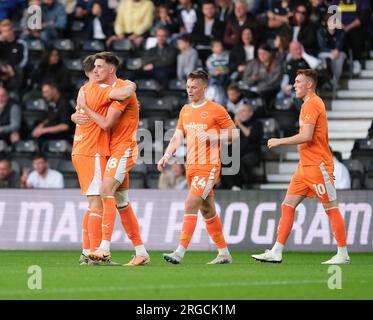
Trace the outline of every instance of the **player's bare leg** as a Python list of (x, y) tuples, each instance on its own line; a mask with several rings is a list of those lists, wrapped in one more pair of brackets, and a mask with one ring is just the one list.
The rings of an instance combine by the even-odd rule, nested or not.
[(323, 204), (326, 213), (330, 221), (333, 233), (337, 243), (337, 254), (335, 255), (329, 260), (321, 263), (323, 264), (346, 264), (350, 263), (350, 260), (347, 249), (346, 232), (345, 223), (343, 218), (339, 210), (338, 206), (337, 201), (331, 201), (331, 202)]
[(280, 263), (282, 262), (282, 255), (284, 246), (291, 231), (293, 226), (295, 210), (298, 205), (304, 200), (305, 196), (299, 195), (286, 195), (281, 208), (282, 212), (277, 231), (277, 239), (274, 245), (271, 250), (267, 250), (262, 254), (252, 255), (253, 259), (263, 262)]
[(210, 236), (216, 245), (218, 249), (218, 256), (214, 259), (207, 264), (223, 264), (232, 263), (232, 258), (226, 244), (222, 230), (222, 225), (219, 217), (216, 213), (214, 198), (213, 196), (208, 196), (202, 203), (200, 210), (205, 220), (207, 230)]
[(189, 192), (187, 198), (185, 202), (184, 216), (183, 227), (180, 237), (180, 241), (179, 245), (175, 251), (171, 253), (167, 253), (163, 254), (163, 258), (168, 262), (175, 264), (179, 264), (183, 258), (193, 234), (197, 221), (197, 217), (198, 211), (201, 206), (203, 202), (202, 198), (193, 194), (193, 193)]

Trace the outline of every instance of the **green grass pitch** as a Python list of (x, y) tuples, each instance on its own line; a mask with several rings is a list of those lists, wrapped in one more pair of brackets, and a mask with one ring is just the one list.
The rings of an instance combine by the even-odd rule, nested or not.
[[(373, 253), (351, 253), (352, 264), (341, 266), (342, 289), (328, 289), (328, 279), (335, 273), (328, 273), (328, 267), (319, 263), (330, 258), (332, 253), (313, 253), (285, 252), (283, 264), (267, 264), (254, 261), (250, 256), (251, 252), (232, 252), (234, 262), (230, 265), (206, 265), (206, 263), (215, 257), (215, 252), (188, 252), (182, 264), (174, 265), (165, 262), (161, 257), (161, 252), (151, 252), (151, 264), (140, 267), (90, 267), (78, 265), (79, 252), (65, 251), (0, 251), (0, 300), (9, 299), (172, 299), (232, 299), (236, 300), (263, 299), (373, 299)], [(28, 285), (29, 278), (33, 275), (27, 272), (30, 265), (40, 265), (42, 273), (42, 290), (29, 290)], [(112, 260), (125, 263), (131, 258), (132, 251), (114, 251)]]

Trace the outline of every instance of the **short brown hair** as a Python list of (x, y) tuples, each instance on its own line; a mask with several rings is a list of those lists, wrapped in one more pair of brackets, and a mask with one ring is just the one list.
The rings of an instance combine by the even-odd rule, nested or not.
[(194, 70), (196, 71), (192, 71), (188, 76), (187, 79), (193, 79), (191, 80), (200, 79), (203, 83), (207, 84), (208, 82), (208, 73), (203, 70)]
[(317, 71), (316, 71), (312, 69), (300, 69), (297, 71), (297, 75), (303, 75), (311, 79), (315, 86), (316, 88), (318, 80), (318, 76)]
[(11, 20), (9, 19), (5, 19), (0, 22), (0, 27), (8, 27), (13, 28), (13, 24)]
[(92, 72), (94, 68), (95, 55), (89, 55), (83, 60), (82, 65), (84, 72)]
[(103, 51), (105, 52), (101, 52), (94, 55), (96, 61), (96, 59), (101, 59), (105, 61), (106, 63), (114, 65), (117, 69), (119, 67), (120, 63), (118, 56), (111, 52)]

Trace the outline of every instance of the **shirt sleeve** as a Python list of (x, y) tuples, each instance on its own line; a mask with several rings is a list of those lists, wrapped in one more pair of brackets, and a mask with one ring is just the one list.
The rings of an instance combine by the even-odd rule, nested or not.
[(185, 137), (185, 131), (183, 125), (183, 115), (184, 111), (183, 113), (184, 108), (180, 111), (179, 116), (179, 117), (177, 125), (177, 129), (180, 129), (183, 133)]
[(224, 107), (219, 107), (218, 111), (216, 114), (216, 121), (219, 127), (223, 129), (225, 129), (229, 127), (234, 124), (230, 116)]
[(315, 125), (320, 114), (319, 109), (316, 104), (310, 103), (306, 103), (304, 106), (304, 112), (303, 123), (306, 124), (310, 124)]

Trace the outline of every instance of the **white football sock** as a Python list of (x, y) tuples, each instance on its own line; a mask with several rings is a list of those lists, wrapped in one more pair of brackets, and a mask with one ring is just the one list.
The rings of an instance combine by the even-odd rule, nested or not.
[(347, 247), (346, 246), (344, 247), (338, 247), (338, 251), (337, 254), (339, 255), (343, 255), (341, 256), (347, 257), (348, 255)]
[(110, 241), (104, 240), (102, 240), (100, 246), (100, 248), (105, 249), (109, 251), (110, 251)]
[(175, 251), (179, 256), (183, 258), (185, 254), (186, 250), (187, 249), (182, 246), (180, 244)]
[(272, 249), (273, 252), (280, 253), (282, 254), (284, 246), (284, 245), (278, 242), (275, 242), (275, 243)]
[(230, 253), (227, 247), (223, 247), (225, 248), (218, 249), (219, 255), (230, 255)]
[(138, 245), (140, 246), (135, 246), (136, 255), (141, 256), (148, 256), (148, 254), (146, 250), (144, 245)]

